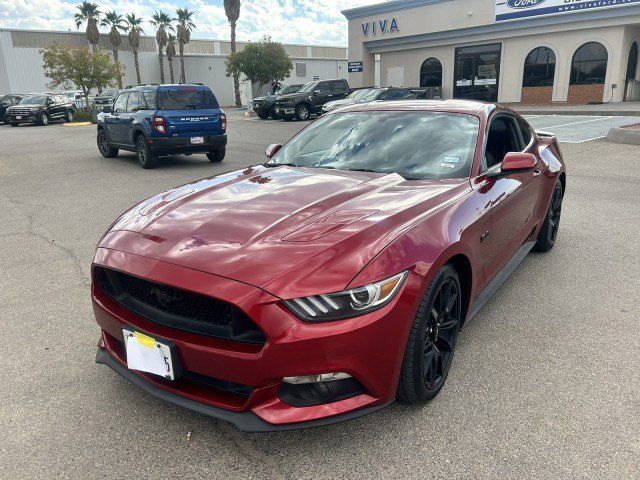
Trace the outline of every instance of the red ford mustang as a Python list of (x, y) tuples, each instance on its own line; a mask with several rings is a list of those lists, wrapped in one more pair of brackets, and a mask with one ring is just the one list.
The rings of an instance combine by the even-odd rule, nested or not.
[(564, 164), (554, 136), (535, 132), (519, 115), (495, 105), (460, 101), (407, 101), (350, 106), (321, 117), (284, 145), (270, 146), (265, 164), (198, 181), (149, 198), (122, 215), (102, 238), (94, 259), (92, 292), (95, 315), (102, 331), (96, 359), (155, 396), (232, 423), (247, 432), (288, 429), (332, 423), (375, 411), (397, 398), (416, 404), (432, 399), (442, 387), (451, 364), (458, 333), (531, 250), (549, 251), (556, 241), (566, 180)]

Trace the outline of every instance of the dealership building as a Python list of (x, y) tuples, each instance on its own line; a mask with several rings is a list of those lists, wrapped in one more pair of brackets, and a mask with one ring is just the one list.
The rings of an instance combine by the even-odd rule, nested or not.
[(345, 10), (349, 32), (349, 79), (352, 86), (378, 85), (383, 86), (430, 87), (435, 94), (447, 98), (459, 98), (527, 104), (548, 104), (554, 102), (577, 104), (608, 102), (640, 101), (640, 0), (394, 0), (383, 3)]
[[(0, 94), (39, 92), (51, 90), (48, 84), (50, 80), (44, 75), (42, 56), (40, 50), (56, 43), (79, 47), (87, 47), (87, 40), (84, 32), (71, 31), (67, 32), (8, 29), (0, 29)], [(212, 88), (222, 105), (232, 105), (234, 101), (233, 80), (226, 76), (225, 61), (231, 50), (230, 41), (218, 40), (192, 39), (185, 47), (185, 66), (187, 81), (204, 83)], [(292, 60), (293, 68), (289, 78), (285, 79), (284, 84), (302, 84), (315, 79), (347, 77), (347, 48), (341, 47), (285, 44), (284, 48)], [(158, 49), (154, 36), (142, 36), (139, 49), (139, 61), (142, 82), (155, 83), (160, 81)], [(122, 44), (119, 48), (119, 58), (125, 69), (124, 85), (137, 83), (133, 56), (126, 34), (122, 34)], [(102, 34), (98, 45), (107, 52), (111, 51), (107, 34)], [(179, 78), (180, 60), (177, 56), (173, 58), (175, 77)], [(164, 63), (165, 82), (169, 82), (169, 66), (166, 57)], [(247, 42), (238, 42), (238, 50), (243, 49)], [(250, 89), (246, 83), (241, 88)], [(248, 92), (243, 99), (252, 95)]]

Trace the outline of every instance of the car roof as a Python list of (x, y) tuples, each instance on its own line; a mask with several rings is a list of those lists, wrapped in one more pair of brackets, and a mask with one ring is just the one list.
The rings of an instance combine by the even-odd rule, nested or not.
[(371, 102), (344, 107), (334, 112), (342, 112), (340, 113), (355, 111), (435, 111), (466, 114), (478, 116), (483, 114), (488, 115), (493, 109), (498, 108), (496, 104), (477, 101), (465, 100), (402, 100), (400, 101)]

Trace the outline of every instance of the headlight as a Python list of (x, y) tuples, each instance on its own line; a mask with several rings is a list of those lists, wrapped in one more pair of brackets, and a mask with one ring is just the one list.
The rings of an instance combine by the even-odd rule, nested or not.
[(364, 286), (336, 293), (297, 298), (283, 301), (289, 309), (303, 320), (315, 322), (343, 319), (357, 316), (377, 310), (387, 304), (399, 290), (408, 272), (405, 271), (390, 278)]
[(289, 99), (285, 101), (286, 105), (292, 105), (294, 104), (294, 100), (293, 99)]

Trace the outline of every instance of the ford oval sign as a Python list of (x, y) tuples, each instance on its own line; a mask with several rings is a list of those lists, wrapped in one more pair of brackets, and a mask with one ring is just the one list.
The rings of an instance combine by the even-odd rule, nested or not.
[(512, 8), (521, 9), (530, 8), (541, 4), (546, 0), (507, 0), (507, 5)]

